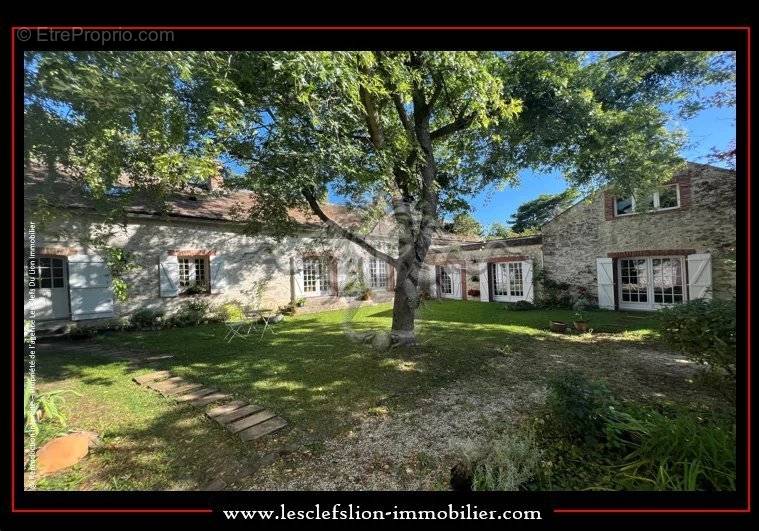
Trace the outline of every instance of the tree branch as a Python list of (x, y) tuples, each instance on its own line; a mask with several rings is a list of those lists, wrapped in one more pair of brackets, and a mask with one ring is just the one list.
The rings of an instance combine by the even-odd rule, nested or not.
[(307, 189), (303, 189), (302, 192), (314, 214), (318, 217), (333, 231), (342, 237), (356, 244), (365, 250), (371, 255), (388, 263), (395, 267), (397, 266), (397, 259), (377, 249), (369, 243), (363, 238), (338, 224), (328, 216), (322, 209), (313, 193)]
[(365, 112), (366, 121), (368, 130), (373, 146), (377, 149), (383, 148), (384, 142), (384, 136), (375, 104), (372, 95), (367, 91), (365, 87), (361, 86), (359, 89), (359, 93)]
[(467, 128), (473, 123), (475, 116), (474, 112), (469, 114), (464, 116), (460, 116), (453, 121), (431, 132), (430, 135), (433, 140), (439, 139)]

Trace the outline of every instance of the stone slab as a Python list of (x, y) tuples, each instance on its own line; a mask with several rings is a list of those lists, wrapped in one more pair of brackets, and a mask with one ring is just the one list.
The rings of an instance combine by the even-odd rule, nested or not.
[(165, 391), (175, 387), (179, 387), (190, 383), (185, 380), (181, 377), (176, 376), (160, 382), (148, 384), (147, 386), (152, 389), (158, 391), (162, 393)]
[(214, 418), (231, 412), (247, 404), (246, 402), (238, 400), (227, 403), (217, 406), (211, 409), (206, 413), (210, 418)]
[(188, 401), (197, 400), (203, 397), (217, 392), (219, 390), (212, 388), (207, 388), (203, 387), (192, 391), (191, 392), (175, 396), (175, 399), (179, 402), (183, 402)]
[(240, 419), (226, 426), (229, 431), (233, 433), (237, 433), (269, 419), (275, 416), (275, 413), (268, 410), (263, 410), (246, 417)]
[(264, 409), (262, 406), (254, 405), (249, 404), (223, 415), (213, 418), (222, 425), (228, 424), (242, 418), (258, 412)]
[(157, 371), (134, 377), (133, 380), (140, 385), (143, 385), (147, 383), (162, 380), (171, 376), (171, 373), (168, 371)]
[(204, 384), (196, 383), (189, 383), (189, 384), (182, 386), (172, 388), (162, 393), (166, 396), (171, 396), (175, 395), (180, 396), (188, 392), (202, 388)]
[(216, 392), (211, 394), (210, 394), (196, 400), (191, 401), (190, 404), (196, 407), (202, 407), (214, 402), (231, 398), (231, 396), (223, 393)]
[(255, 440), (265, 435), (269, 434), (282, 428), (287, 425), (286, 421), (280, 417), (276, 416), (261, 423), (255, 425), (243, 431), (239, 434), (243, 441), (250, 441)]

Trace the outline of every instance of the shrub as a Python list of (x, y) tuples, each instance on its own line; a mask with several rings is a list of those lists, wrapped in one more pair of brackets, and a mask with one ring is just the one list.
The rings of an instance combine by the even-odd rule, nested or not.
[(665, 490), (734, 490), (736, 465), (735, 430), (732, 423), (712, 417), (706, 417), (685, 411), (677, 411), (671, 416), (649, 408), (639, 408), (638, 410), (617, 412), (609, 417), (609, 432), (616, 434), (614, 438), (628, 447), (620, 471), (619, 483), (625, 488)]
[(531, 310), (535, 309), (535, 305), (528, 301), (523, 300), (514, 302), (505, 303), (505, 307), (507, 310), (518, 311), (524, 311)]
[(468, 296), (473, 297), (480, 297), (480, 290), (478, 289), (471, 289), (467, 291)]
[(606, 420), (605, 416), (613, 402), (613, 398), (607, 387), (602, 382), (591, 382), (581, 372), (573, 370), (556, 374), (549, 380), (546, 404), (547, 412), (546, 426), (562, 436), (592, 444), (596, 444), (604, 437), (606, 426)]
[(151, 328), (155, 328), (159, 326), (164, 314), (164, 312), (160, 310), (155, 310), (148, 308), (143, 308), (134, 312), (129, 319), (130, 325), (138, 329)]
[(204, 300), (191, 300), (183, 304), (183, 306), (172, 316), (171, 320), (172, 324), (179, 327), (190, 326), (196, 326), (207, 319), (210, 303)]
[(700, 363), (706, 363), (712, 368), (720, 369), (734, 379), (736, 358), (736, 305), (734, 300), (708, 300), (700, 299), (661, 310), (658, 313), (661, 336), (670, 346)]
[(541, 305), (550, 308), (570, 308), (572, 304), (571, 285), (565, 282), (559, 282), (549, 277), (543, 269), (535, 273), (534, 279), (542, 287)]
[(218, 306), (215, 310), (214, 315), (216, 319), (222, 322), (233, 321), (241, 321), (245, 319), (244, 309), (241, 303), (237, 301), (230, 301)]
[(279, 307), (277, 311), (277, 313), (284, 315), (295, 315), (296, 311), (296, 306), (292, 303), (289, 304), (284, 306)]
[(464, 459), (463, 467), (471, 476), (471, 489), (477, 491), (516, 491), (535, 476), (540, 464), (541, 452), (532, 431), (506, 433), (501, 435), (484, 448), (479, 449), (467, 448), (463, 449)]
[(68, 338), (74, 340), (81, 340), (93, 338), (97, 333), (97, 329), (91, 326), (75, 325), (69, 329), (68, 334)]

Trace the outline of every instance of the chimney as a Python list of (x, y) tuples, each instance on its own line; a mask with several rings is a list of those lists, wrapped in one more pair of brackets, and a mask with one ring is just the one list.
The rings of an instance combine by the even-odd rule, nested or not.
[(207, 186), (209, 191), (215, 191), (223, 188), (224, 182), (224, 176), (220, 168), (215, 174), (207, 178)]

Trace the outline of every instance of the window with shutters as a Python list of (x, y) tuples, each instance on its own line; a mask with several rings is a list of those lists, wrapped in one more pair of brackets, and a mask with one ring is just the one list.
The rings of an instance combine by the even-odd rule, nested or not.
[(179, 291), (186, 293), (198, 293), (208, 291), (209, 287), (208, 270), (209, 272), (209, 264), (207, 256), (182, 256), (178, 258), (179, 276)]
[(640, 257), (622, 258), (618, 260), (619, 288), (619, 294), (620, 308), (637, 309), (654, 309), (684, 302), (686, 300), (683, 256), (663, 256), (661, 257)]

